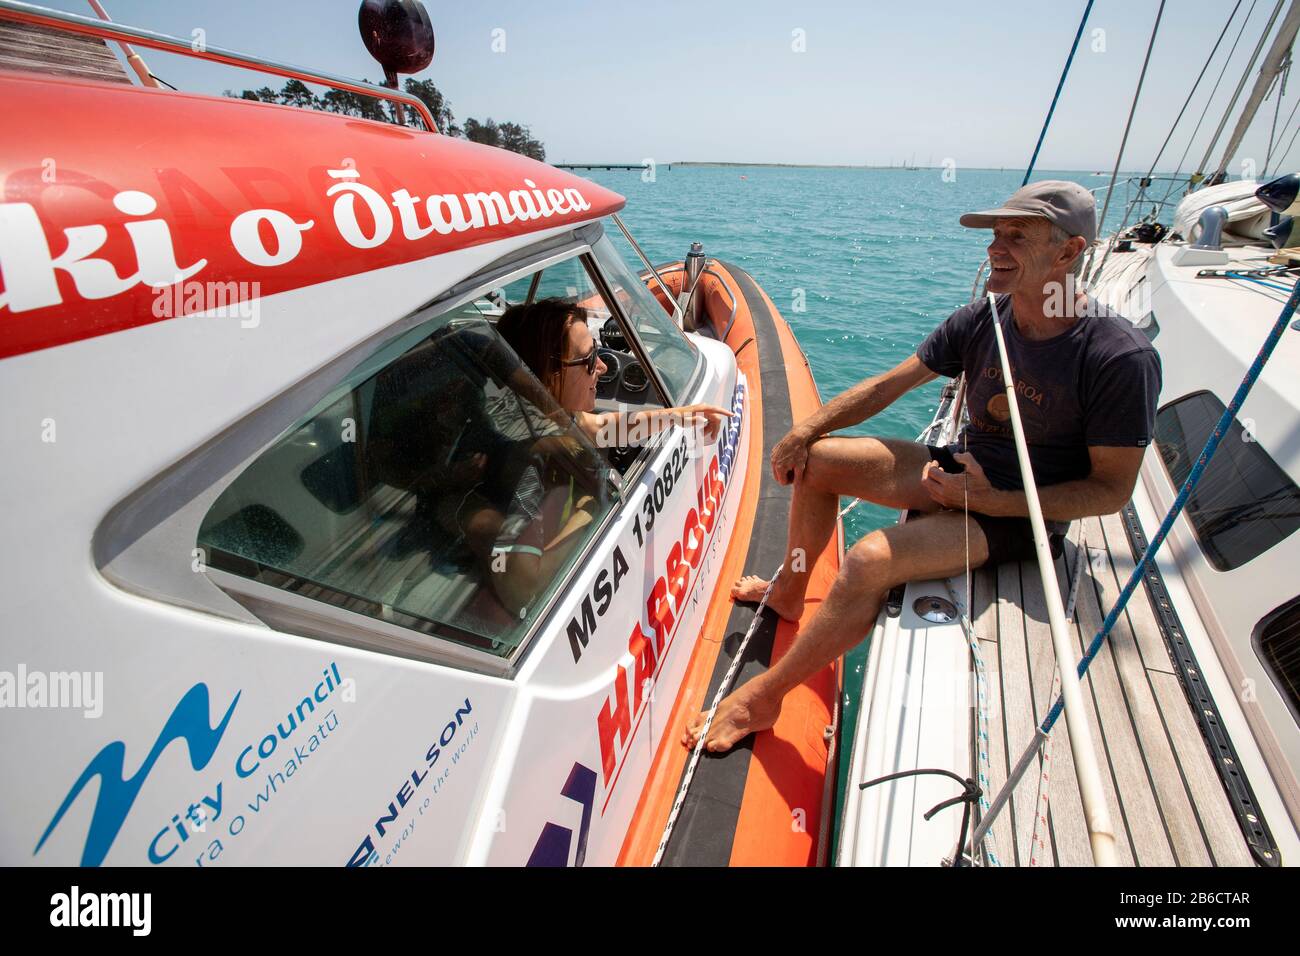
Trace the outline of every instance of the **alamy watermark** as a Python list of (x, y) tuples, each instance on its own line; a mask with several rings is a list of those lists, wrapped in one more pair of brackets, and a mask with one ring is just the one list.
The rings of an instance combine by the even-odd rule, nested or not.
[(644, 445), (660, 434), (680, 426), (686, 432), (687, 458), (693, 460), (702, 457), (707, 446), (717, 439), (717, 435), (707, 435), (707, 417), (702, 413), (677, 411), (637, 415), (629, 413), (628, 407), (620, 403), (617, 414), (608, 419), (596, 434), (595, 445), (599, 448), (619, 448)]
[(0, 670), (0, 708), (82, 709), (84, 718), (98, 719), (103, 713), (103, 672), (56, 672), (28, 671), (25, 664), (19, 663), (15, 671)]
[(151, 911), (152, 897), (150, 892), (105, 892), (81, 891), (78, 885), (72, 885), (68, 892), (55, 893), (50, 898), (50, 926), (67, 928), (86, 927), (114, 927), (131, 929), (134, 936), (149, 936), (151, 931)]
[(1074, 275), (1067, 275), (1064, 282), (1050, 282), (1045, 284), (1044, 315), (1053, 318), (1094, 318), (1102, 314), (1102, 308), (1108, 308), (1127, 319), (1138, 328), (1145, 328), (1150, 324), (1153, 312), (1151, 295), (1148, 283), (1140, 283), (1121, 294), (1115, 303), (1103, 303), (1094, 295), (1089, 294), (1080, 301), (1080, 293), (1085, 291)]
[(238, 318), (242, 328), (256, 328), (260, 323), (261, 282), (229, 281), (225, 282), (189, 280), (162, 287), (152, 287), (154, 298), (151, 309), (153, 316), (160, 319), (175, 318), (184, 315), (204, 314), (214, 318)]

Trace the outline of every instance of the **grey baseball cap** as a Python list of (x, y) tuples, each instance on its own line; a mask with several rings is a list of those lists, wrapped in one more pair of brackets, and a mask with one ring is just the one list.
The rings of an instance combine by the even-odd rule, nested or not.
[(992, 228), (996, 220), (1003, 218), (1036, 217), (1045, 218), (1072, 236), (1082, 236), (1090, 245), (1096, 240), (1096, 205), (1093, 195), (1083, 187), (1073, 182), (1047, 180), (1029, 184), (1019, 189), (999, 208), (964, 214), (960, 218), (961, 225), (973, 228)]

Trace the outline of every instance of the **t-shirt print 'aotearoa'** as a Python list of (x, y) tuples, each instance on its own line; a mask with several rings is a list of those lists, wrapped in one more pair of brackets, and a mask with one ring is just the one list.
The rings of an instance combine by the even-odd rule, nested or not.
[[(1015, 324), (1010, 296), (999, 296), (997, 302), (1022, 421), (1037, 484), (1044, 486), (1084, 478), (1091, 472), (1088, 446), (1141, 447), (1151, 442), (1161, 379), (1160, 359), (1149, 341), (1124, 318), (1096, 302), (1063, 333), (1046, 340), (1029, 340), (1020, 335)], [(1020, 489), (1022, 485), (990, 306), (986, 298), (958, 309), (925, 339), (916, 354), (936, 374), (952, 377), (965, 372), (970, 422), (957, 444), (966, 446), (997, 489)]]

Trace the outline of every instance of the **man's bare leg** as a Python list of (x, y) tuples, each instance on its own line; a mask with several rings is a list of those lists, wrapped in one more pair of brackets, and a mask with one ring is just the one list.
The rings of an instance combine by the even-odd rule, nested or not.
[[(766, 605), (783, 618), (796, 622), (802, 615), (811, 570), (833, 534), (841, 495), (856, 497), (897, 509), (935, 510), (935, 504), (921, 487), (921, 472), (930, 458), (923, 445), (894, 439), (828, 437), (812, 442), (803, 476), (795, 482), (791, 504), (785, 564)], [(734, 600), (745, 602), (761, 601), (770, 579), (751, 574), (737, 581), (730, 592)]]
[[(876, 620), (883, 598), (890, 588), (907, 581), (955, 575), (965, 570), (965, 532), (962, 524), (968, 524), (971, 568), (980, 566), (988, 557), (987, 544), (979, 525), (958, 512), (947, 511), (920, 516), (901, 525), (872, 532), (850, 550), (827, 598), (788, 652), (768, 670), (731, 693), (719, 704), (705, 748), (713, 752), (726, 751), (748, 735), (772, 727), (779, 716), (784, 695), (863, 639)], [(689, 722), (681, 740), (684, 746), (694, 747), (708, 713), (701, 713)]]

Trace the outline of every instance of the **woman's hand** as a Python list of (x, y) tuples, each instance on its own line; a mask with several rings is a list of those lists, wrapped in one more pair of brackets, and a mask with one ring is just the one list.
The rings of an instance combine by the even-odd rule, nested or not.
[(705, 443), (711, 443), (715, 441), (725, 419), (733, 417), (734, 413), (726, 409), (714, 405), (702, 404), (695, 404), (688, 406), (669, 410), (680, 414), (683, 426), (688, 429), (692, 429), (702, 427), (702, 433)]

